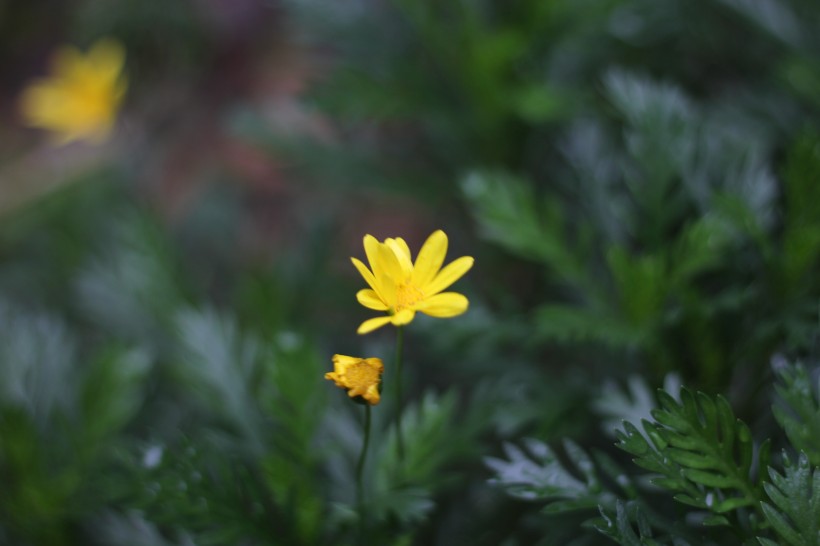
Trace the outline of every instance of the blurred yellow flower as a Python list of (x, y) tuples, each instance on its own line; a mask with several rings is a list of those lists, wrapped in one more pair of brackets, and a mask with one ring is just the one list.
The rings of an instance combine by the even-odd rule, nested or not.
[(52, 131), (56, 144), (63, 144), (82, 139), (97, 143), (103, 142), (110, 133), (126, 88), (126, 83), (122, 73), (125, 57), (124, 50), (118, 42), (106, 39), (96, 42), (85, 55), (73, 47), (64, 47), (57, 52), (53, 60), (50, 77), (34, 82), (23, 91), (20, 102), (21, 112), (29, 125)]
[(335, 382), (336, 386), (347, 389), (350, 398), (361, 397), (370, 405), (376, 405), (380, 402), (379, 384), (384, 368), (382, 360), (378, 358), (369, 358), (365, 359), (337, 354), (332, 357), (334, 372), (325, 373), (325, 378)]
[(357, 292), (358, 302), (370, 309), (387, 312), (388, 316), (373, 318), (362, 323), (357, 330), (359, 334), (365, 334), (388, 323), (398, 326), (411, 322), (418, 311), (434, 317), (447, 318), (462, 314), (467, 310), (469, 302), (463, 294), (452, 292), (442, 292), (466, 273), (473, 265), (475, 259), (466, 256), (459, 258), (442, 268), (448, 245), (448, 239), (444, 231), (438, 230), (431, 235), (423, 245), (414, 264), (408, 246), (402, 238), (388, 238), (382, 244), (371, 235), (364, 236), (364, 247), (370, 266), (369, 270), (359, 259), (351, 258), (353, 263), (370, 287)]

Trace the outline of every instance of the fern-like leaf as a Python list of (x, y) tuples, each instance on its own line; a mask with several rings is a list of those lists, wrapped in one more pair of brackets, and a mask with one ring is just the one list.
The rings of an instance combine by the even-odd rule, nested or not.
[[(781, 540), (781, 544), (792, 546), (820, 546), (820, 467), (812, 467), (807, 455), (801, 453), (796, 464), (792, 463), (788, 456), (784, 454), (785, 475), (782, 475), (773, 469), (769, 468), (770, 483), (763, 484), (765, 491), (772, 503), (761, 502), (764, 515)], [(759, 539), (762, 545), (774, 544), (770, 540)]]
[(683, 388), (680, 403), (664, 391), (659, 391), (660, 408), (651, 412), (655, 422), (643, 421), (643, 433), (630, 423), (625, 423), (624, 431), (619, 433), (618, 447), (636, 456), (635, 464), (660, 475), (652, 482), (675, 493), (675, 500), (699, 509), (711, 511), (713, 515), (703, 522), (709, 525), (720, 525), (729, 523), (727, 516), (734, 512), (740, 518), (739, 508), (757, 508), (763, 495), (761, 476), (754, 473), (753, 462), (756, 457), (761, 461), (761, 467), (768, 462), (768, 441), (756, 451), (748, 426), (735, 417), (727, 401), (722, 397), (712, 398), (702, 393), (695, 394)]
[(820, 384), (812, 383), (810, 376), (805, 367), (800, 364), (783, 366), (778, 371), (780, 382), (775, 388), (782, 404), (773, 406), (775, 418), (786, 433), (794, 448), (805, 453), (812, 465), (820, 465)]
[(564, 440), (564, 448), (569, 458), (574, 464), (572, 471), (565, 466), (550, 447), (544, 443), (533, 439), (525, 439), (524, 444), (526, 451), (512, 444), (505, 444), (506, 460), (495, 458), (486, 458), (485, 463), (496, 473), (491, 483), (501, 486), (509, 495), (525, 500), (543, 500), (548, 502), (544, 512), (551, 513), (559, 513), (572, 510), (588, 509), (603, 505), (609, 508), (615, 505), (616, 496), (604, 488), (592, 460), (587, 453), (571, 440)]
[(435, 506), (432, 497), (435, 492), (445, 488), (458, 478), (456, 474), (450, 474), (449, 479), (443, 479), (440, 473), (442, 469), (469, 452), (469, 439), (476, 429), (469, 423), (456, 424), (457, 395), (452, 391), (440, 396), (428, 391), (417, 403), (405, 407), (402, 419), (402, 429), (404, 437), (413, 439), (405, 444), (404, 458), (398, 456), (397, 438), (394, 428), (390, 428), (385, 435), (382, 445), (373, 458), (373, 474), (371, 503), (378, 518), (384, 518), (391, 515), (406, 523), (423, 521)]
[[(615, 436), (617, 430), (620, 430), (625, 422), (632, 423), (637, 423), (651, 418), (651, 413), (656, 407), (656, 402), (652, 391), (644, 378), (635, 374), (627, 379), (628, 392), (622, 389), (614, 382), (607, 382), (593, 402), (593, 408), (603, 418), (602, 429), (606, 434)], [(679, 374), (671, 373), (664, 378), (664, 391), (669, 392), (680, 391), (681, 381)]]
[(462, 191), (470, 204), (484, 237), (499, 244), (511, 252), (523, 257), (539, 261), (549, 266), (563, 281), (575, 286), (589, 284), (583, 258), (588, 249), (582, 239), (569, 243), (568, 220), (565, 212), (556, 201), (542, 200), (530, 182), (503, 172), (476, 172), (467, 176), (462, 184)]
[[(650, 524), (637, 503), (618, 500), (615, 506), (616, 511), (614, 516), (601, 509), (601, 518), (590, 523), (597, 531), (623, 546), (659, 546), (665, 543), (654, 540)], [(679, 540), (674, 543), (681, 546), (688, 545), (685, 541)]]

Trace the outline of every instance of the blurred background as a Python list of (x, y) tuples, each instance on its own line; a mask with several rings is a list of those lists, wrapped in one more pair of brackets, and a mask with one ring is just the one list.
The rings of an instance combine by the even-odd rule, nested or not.
[[(782, 441), (771, 416), (773, 358), (816, 358), (820, 285), (820, 6), (815, 0), (333, 0), (0, 0), (0, 545), (36, 545), (597, 544), (607, 539), (580, 525), (590, 514), (544, 517), (539, 506), (509, 498), (494, 485), (484, 457), (501, 455), (503, 442), (532, 437), (551, 443), (567, 438), (630, 463), (611, 447), (619, 420), (649, 412), (641, 395), (669, 383), (724, 396), (758, 436)], [(361, 440), (361, 409), (323, 377), (334, 353), (382, 357), (390, 374), (395, 330), (357, 337), (356, 326), (373, 314), (356, 303), (355, 292), (364, 286), (348, 257), (363, 258), (362, 236), (404, 237), (415, 251), (436, 228), (450, 235), (449, 259), (474, 255), (476, 266), (455, 287), (471, 299), (469, 313), (449, 321), (417, 317), (405, 336), (407, 458), (396, 461), (390, 395), (374, 408), (375, 430), (366, 476), (368, 541), (357, 538), (353, 471)], [(113, 128), (104, 140), (58, 143), (21, 108), (21, 97), (55, 70), (55, 52), (68, 45), (84, 53), (104, 38), (122, 45), (124, 98), (112, 108)]]

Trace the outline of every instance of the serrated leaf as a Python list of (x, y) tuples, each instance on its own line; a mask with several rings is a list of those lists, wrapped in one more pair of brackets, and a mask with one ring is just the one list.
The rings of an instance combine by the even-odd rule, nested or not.
[(624, 546), (652, 546), (660, 544), (652, 538), (652, 529), (639, 504), (618, 500), (615, 505), (615, 512), (614, 517), (603, 508), (599, 507), (601, 518), (593, 520), (590, 523), (597, 531)]
[(762, 501), (762, 509), (766, 519), (782, 541), (792, 546), (820, 546), (820, 468), (812, 467), (807, 456), (801, 453), (796, 463), (792, 463), (788, 456), (784, 454), (784, 475), (769, 467), (769, 472), (772, 482), (763, 485), (771, 503)]
[(686, 469), (683, 474), (692, 481), (708, 487), (723, 488), (729, 488), (737, 485), (736, 479), (730, 476), (723, 475), (713, 472), (709, 472), (693, 469)]
[(735, 497), (713, 503), (712, 510), (718, 513), (723, 513), (735, 510), (744, 507), (753, 505), (753, 501), (749, 499), (740, 497)]
[(659, 423), (677, 431), (684, 432), (688, 432), (691, 427), (690, 422), (685, 417), (663, 410), (657, 409), (652, 411), (652, 417)]
[(701, 442), (698, 439), (687, 434), (680, 434), (669, 428), (660, 427), (662, 428), (658, 428), (658, 434), (662, 436), (666, 444), (676, 449), (691, 450), (697, 449)]
[[(550, 512), (559, 512), (568, 510), (593, 508), (601, 504), (611, 505), (614, 499), (612, 494), (602, 490), (595, 466), (585, 451), (571, 441), (565, 441), (565, 449), (569, 458), (574, 464), (573, 472), (566, 468), (551, 449), (545, 443), (532, 439), (527, 439), (527, 453), (511, 443), (505, 445), (507, 460), (489, 457), (485, 459), (485, 464), (494, 471), (495, 477), (490, 482), (501, 487), (510, 495), (527, 500), (540, 500), (550, 502), (544, 509)], [(583, 476), (584, 480), (580, 480), (576, 475)]]
[(575, 500), (561, 500), (553, 501), (546, 505), (541, 511), (543, 513), (553, 515), (569, 512), (592, 509), (597, 508), (599, 499), (594, 497)]
[[(615, 434), (618, 429), (622, 427), (624, 422), (633, 423), (638, 423), (651, 418), (651, 411), (656, 408), (656, 402), (652, 391), (645, 379), (637, 375), (631, 375), (626, 382), (627, 389), (621, 389), (616, 382), (607, 382), (601, 390), (600, 394), (593, 402), (594, 410), (605, 418), (602, 428), (607, 434)], [(664, 382), (665, 388), (674, 391), (680, 390), (680, 378), (677, 374), (671, 373), (666, 375)]]
[(16, 307), (0, 300), (0, 406), (19, 408), (32, 416), (38, 427), (44, 432), (51, 425), (54, 411), (58, 411), (68, 416), (76, 415), (78, 390), (76, 369), (77, 341), (66, 323), (58, 317), (49, 313)]
[(624, 431), (616, 431), (619, 442), (615, 445), (631, 454), (639, 456), (646, 454), (651, 448), (647, 441), (635, 425), (629, 422), (623, 422)]
[[(636, 465), (661, 475), (650, 479), (654, 485), (671, 491), (679, 502), (711, 511), (712, 515), (734, 513), (745, 507), (757, 507), (762, 494), (759, 472), (756, 478), (750, 471), (754, 448), (748, 426), (735, 418), (727, 401), (721, 397), (711, 398), (703, 393), (693, 393), (684, 388), (680, 392), (680, 403), (663, 390), (658, 392), (660, 407), (651, 413), (657, 422), (645, 422), (644, 427), (649, 437), (662, 439), (653, 441), (654, 449), (650, 449), (636, 439), (637, 428), (625, 426), (619, 445), (623, 450), (628, 447), (641, 454), (634, 460)], [(758, 450), (759, 458), (768, 461), (768, 443), (764, 442)]]
[[(692, 469), (711, 469), (715, 467), (715, 460), (712, 455), (693, 451), (689, 451), (672, 447), (665, 450), (665, 454), (672, 460), (682, 466)], [(697, 447), (696, 442), (693, 447)]]
[(509, 173), (497, 172), (475, 172), (468, 175), (462, 183), (462, 192), (468, 201), (484, 236), (523, 257), (542, 261), (556, 271), (565, 282), (574, 284), (584, 277), (585, 273), (577, 252), (569, 241), (565, 221), (565, 214), (556, 202), (544, 202), (543, 207), (531, 183)]
[(668, 445), (668, 442), (661, 430), (654, 426), (649, 421), (645, 420), (642, 423), (645, 433), (650, 439), (656, 450), (662, 451), (666, 449)]
[(685, 489), (686, 483), (683, 478), (673, 478), (662, 477), (658, 478), (652, 478), (651, 481), (652, 484), (672, 491), (677, 490)]
[(177, 350), (178, 372), (185, 383), (195, 386), (190, 391), (203, 406), (223, 416), (249, 441), (254, 443), (258, 441), (260, 415), (251, 392), (252, 379), (261, 359), (260, 343), (257, 339), (242, 332), (233, 317), (221, 314), (212, 309), (207, 308), (203, 310), (189, 309), (180, 310), (175, 316), (178, 344)]
[(698, 508), (706, 508), (707, 504), (701, 499), (695, 499), (689, 495), (683, 494), (673, 496), (675, 500), (684, 504)]
[(778, 404), (772, 408), (776, 419), (796, 449), (803, 451), (809, 458), (812, 464), (820, 465), (820, 385), (812, 382), (808, 371), (802, 364), (785, 364), (776, 372), (780, 381), (776, 388), (779, 399)]

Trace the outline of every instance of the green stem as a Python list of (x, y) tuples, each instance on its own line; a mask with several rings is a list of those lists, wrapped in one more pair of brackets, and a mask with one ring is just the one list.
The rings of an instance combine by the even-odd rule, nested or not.
[(397, 327), (396, 355), (396, 378), (395, 382), (396, 386), (396, 426), (398, 453), (399, 461), (403, 461), (404, 457), (404, 446), (402, 429), (401, 425), (402, 407), (402, 363), (403, 341), (403, 327)]
[(358, 461), (356, 471), (356, 492), (357, 504), (360, 520), (360, 524), (363, 525), (364, 515), (364, 504), (363, 495), (362, 478), (370, 436), (371, 420), (371, 407), (368, 403), (365, 407), (365, 417), (363, 442), (362, 447)]

